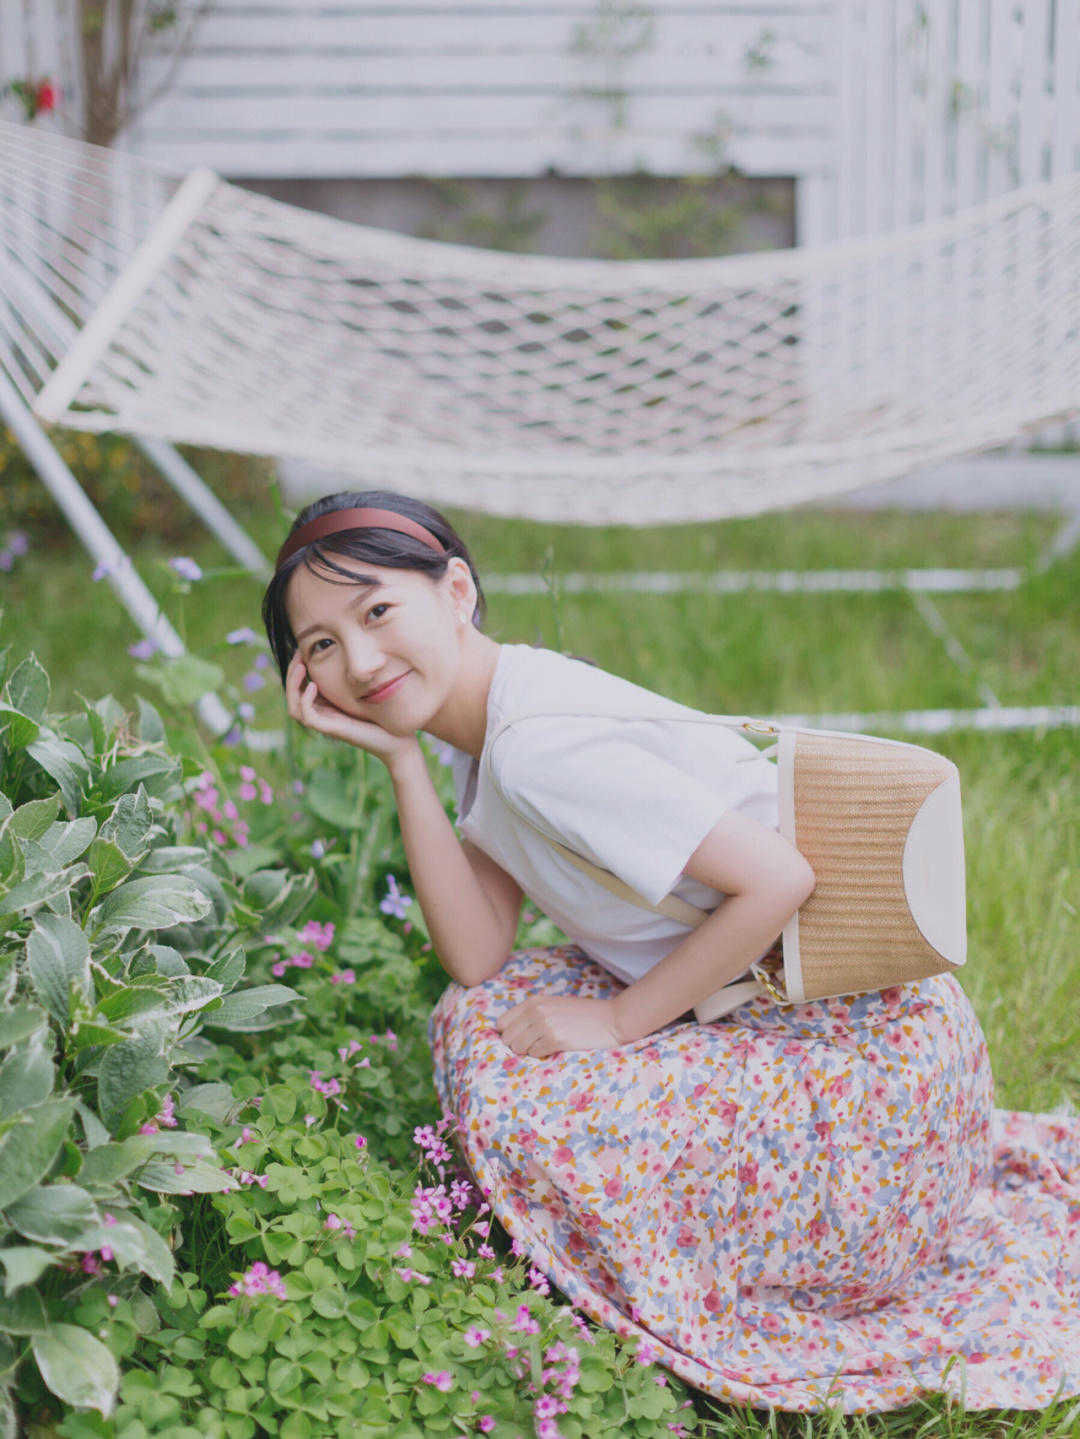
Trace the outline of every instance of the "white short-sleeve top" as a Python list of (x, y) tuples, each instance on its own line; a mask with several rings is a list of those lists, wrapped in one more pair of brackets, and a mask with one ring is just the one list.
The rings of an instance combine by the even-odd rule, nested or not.
[[(628, 985), (646, 973), (689, 932), (689, 926), (612, 894), (553, 847), (543, 835), (552, 835), (578, 854), (617, 876), (652, 904), (670, 892), (700, 909), (712, 910), (727, 896), (682, 874), (684, 866), (720, 817), (732, 808), (771, 828), (779, 829), (777, 770), (749, 739), (723, 724), (677, 723), (677, 717), (703, 714), (585, 662), (539, 646), (502, 644), (489, 691), (482, 762), (489, 752), (493, 777), (467, 753), (445, 745), (455, 785), (459, 833), (488, 854), (516, 880), (530, 900), (591, 957)], [(617, 719), (546, 714), (576, 707), (613, 712)], [(494, 739), (506, 720), (516, 721)]]

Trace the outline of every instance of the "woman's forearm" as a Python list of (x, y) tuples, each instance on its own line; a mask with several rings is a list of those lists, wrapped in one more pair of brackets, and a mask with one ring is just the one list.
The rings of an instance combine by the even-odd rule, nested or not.
[(806, 899), (806, 891), (772, 887), (751, 890), (727, 897), (708, 918), (682, 940), (644, 976), (617, 994), (613, 1002), (617, 1030), (626, 1044), (658, 1030), (740, 974), (773, 943), (791, 916)]
[(494, 975), (507, 955), (499, 952), (500, 928), (496, 914), (466, 855), (434, 787), (420, 746), (390, 768), (410, 877), (439, 961), (452, 979), (468, 987)]

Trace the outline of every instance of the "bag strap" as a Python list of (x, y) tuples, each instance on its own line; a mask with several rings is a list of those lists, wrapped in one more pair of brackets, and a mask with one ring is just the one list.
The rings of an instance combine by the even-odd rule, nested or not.
[(640, 907), (663, 914), (696, 929), (710, 914), (671, 894), (664, 897), (659, 904), (652, 904), (612, 873), (592, 863), (546, 833), (525, 816), (505, 798), (500, 790), (500, 795), (517, 816), (539, 833), (568, 860), (584, 872), (590, 875), (611, 893)]
[[(516, 724), (535, 718), (568, 718), (649, 719), (661, 716), (637, 715), (598, 710), (576, 708), (572, 710), (541, 711), (503, 721), (496, 730), (485, 750), (485, 760), (490, 781), (503, 801), (517, 817), (526, 823), (567, 859), (617, 897), (696, 929), (710, 914), (670, 893), (657, 904), (652, 904), (615, 875), (585, 859), (532, 821), (510, 800), (497, 782), (491, 757), (498, 738)], [(662, 716), (683, 722), (718, 723), (724, 727), (780, 735), (782, 727), (767, 721), (746, 717), (702, 715), (691, 713), (687, 715)], [(759, 751), (735, 762), (740, 763), (765, 757), (775, 746), (766, 751)]]

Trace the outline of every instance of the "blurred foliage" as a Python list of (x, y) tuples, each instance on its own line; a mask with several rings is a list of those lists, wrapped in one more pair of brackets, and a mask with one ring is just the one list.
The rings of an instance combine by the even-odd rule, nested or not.
[[(96, 509), (104, 515), (117, 540), (126, 548), (149, 532), (169, 546), (189, 542), (194, 521), (190, 507), (164, 480), (151, 462), (129, 438), (115, 433), (95, 434), (56, 428), (49, 437)], [(3, 496), (0, 522), (6, 527), (30, 530), (38, 545), (71, 547), (77, 544), (66, 517), (7, 429), (0, 425), (0, 492)], [(214, 450), (183, 447), (181, 453), (227, 505), (265, 503), (275, 472), (272, 462)]]

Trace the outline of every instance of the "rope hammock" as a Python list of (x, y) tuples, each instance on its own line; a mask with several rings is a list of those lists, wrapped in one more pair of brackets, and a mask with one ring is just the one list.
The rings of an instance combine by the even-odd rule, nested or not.
[(250, 193), (205, 170), (171, 177), (131, 157), (23, 125), (0, 124), (0, 366), (39, 418), (88, 431), (112, 430), (240, 452), (307, 459), (361, 482), (500, 515), (585, 524), (684, 522), (760, 513), (898, 477), (922, 465), (995, 446), (1080, 409), (1080, 173), (1011, 192), (945, 220), (855, 242), (712, 259), (665, 261), (583, 261), (496, 252), (414, 238), (330, 218)]

